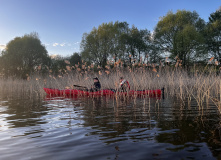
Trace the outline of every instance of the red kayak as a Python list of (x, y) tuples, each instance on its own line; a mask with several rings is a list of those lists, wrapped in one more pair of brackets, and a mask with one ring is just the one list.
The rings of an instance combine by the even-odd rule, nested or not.
[(96, 95), (100, 96), (115, 95), (135, 95), (139, 96), (143, 95), (156, 96), (160, 96), (162, 94), (162, 90), (161, 89), (151, 90), (143, 90), (139, 91), (131, 90), (127, 93), (128, 92), (116, 92), (113, 90), (109, 89), (105, 89), (93, 92), (81, 90), (75, 89), (68, 89), (60, 90), (58, 89), (44, 88), (45, 92), (49, 95), (55, 95), (59, 96), (64, 95), (69, 96), (67, 95), (76, 96), (90, 96)]

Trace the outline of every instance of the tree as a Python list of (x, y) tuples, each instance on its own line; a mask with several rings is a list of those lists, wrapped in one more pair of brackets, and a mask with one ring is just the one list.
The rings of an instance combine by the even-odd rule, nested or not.
[(151, 63), (156, 63), (156, 64), (158, 63), (163, 59), (161, 55), (162, 55), (162, 52), (161, 52), (159, 44), (158, 44), (153, 41), (151, 41), (149, 53), (147, 53), (145, 54), (145, 58)]
[(98, 47), (99, 52), (98, 52), (100, 57), (101, 57), (100, 61), (100, 65), (104, 68), (107, 63), (107, 61), (109, 56), (112, 52), (114, 48), (114, 43), (113, 38), (115, 34), (113, 33), (114, 31), (114, 26), (112, 22), (108, 23), (104, 23), (98, 27), (98, 39), (99, 49)]
[(142, 54), (144, 54), (146, 56), (145, 54), (148, 52), (150, 52), (152, 49), (151, 36), (150, 32), (146, 29), (142, 30), (140, 30), (139, 29), (138, 34), (135, 40), (135, 47), (137, 51), (138, 56), (138, 60), (140, 60)]
[(65, 72), (67, 64), (65, 61), (66, 60), (68, 60), (69, 62), (70, 58), (68, 57), (62, 57), (58, 55), (56, 57), (55, 55), (52, 59), (51, 57), (51, 62), (52, 62), (50, 66), (50, 68), (53, 72), (53, 74), (60, 74)]
[(89, 33), (84, 33), (82, 39), (81, 44), (81, 48), (82, 52), (81, 53), (82, 59), (89, 63), (92, 63), (101, 64), (101, 61), (102, 57), (100, 56), (99, 49), (99, 44), (97, 30), (96, 28), (92, 28), (94, 29), (88, 34)]
[(128, 32), (125, 36), (126, 36), (126, 41), (125, 45), (127, 46), (127, 53), (131, 64), (131, 58), (135, 59), (133, 60), (137, 59), (137, 61), (140, 61), (141, 55), (148, 51), (150, 47), (150, 32), (148, 30), (144, 29), (145, 30), (140, 30), (136, 27), (133, 24), (132, 28), (130, 28)]
[(206, 28), (206, 43), (208, 47), (208, 49), (212, 55), (213, 56), (221, 63), (221, 6), (217, 11), (211, 14), (210, 13), (209, 21)]
[(201, 53), (197, 55), (199, 56), (202, 52), (202, 47), (204, 39), (202, 34), (205, 24), (204, 19), (203, 21), (195, 11), (193, 12), (182, 10), (178, 10), (175, 14), (171, 12), (168, 12), (167, 15), (161, 18), (156, 27), (154, 37), (155, 41), (159, 46), (160, 52), (165, 51), (167, 51), (171, 53), (171, 57), (173, 57), (178, 56), (183, 62), (183, 66), (188, 66), (190, 63), (192, 58), (198, 54), (196, 53)]
[(127, 48), (125, 44), (126, 44), (127, 38), (126, 40), (127, 36), (127, 35), (129, 31), (129, 24), (126, 22), (120, 22), (116, 21), (114, 24), (114, 28), (112, 34), (114, 35), (112, 41), (113, 46), (112, 50), (111, 55), (114, 59), (115, 62), (119, 60), (120, 59), (124, 61), (125, 61), (125, 53), (127, 52)]
[(82, 58), (86, 61), (90, 61), (93, 63), (95, 63), (103, 67), (107, 64), (108, 57), (117, 53), (116, 49), (117, 49), (119, 44), (117, 43), (120, 43), (117, 38), (118, 37), (118, 31), (116, 28), (117, 25), (111, 22), (109, 23), (105, 23), (101, 24), (98, 28), (93, 28), (91, 32), (89, 34), (85, 33), (84, 33), (81, 44), (82, 54), (81, 52)]
[(131, 58), (140, 60), (141, 55), (148, 51), (150, 43), (150, 32), (147, 30), (139, 30), (134, 26), (130, 29), (127, 22), (120, 22), (116, 21), (115, 23), (109, 22), (111, 23), (104, 23), (97, 28), (93, 28), (90, 33), (84, 33), (81, 44), (81, 51), (82, 49), (81, 55), (83, 60), (97, 64), (105, 68), (108, 59), (113, 58), (115, 62), (120, 59), (124, 62), (128, 60), (131, 62)]
[(78, 53), (74, 53), (70, 58), (70, 61), (71, 65), (74, 65), (79, 63), (80, 65), (81, 61), (81, 57)]
[[(127, 44), (128, 52), (128, 57), (132, 57), (133, 59), (137, 58), (137, 56), (136, 47), (139, 42), (138, 43), (139, 39), (139, 30), (134, 26), (133, 25), (131, 29), (129, 29), (129, 33), (125, 36), (127, 36), (126, 46)], [(130, 60), (130, 64), (131, 62), (131, 58), (129, 58)]]
[(6, 49), (2, 57), (3, 62), (2, 67), (4, 70), (6, 75), (14, 75), (22, 77), (25, 77), (26, 74), (31, 74), (37, 66), (42, 66), (51, 64), (50, 63), (50, 59), (47, 53), (46, 47), (42, 45), (37, 33), (30, 33), (32, 34), (27, 34), (22, 37), (17, 37), (12, 40), (7, 44)]
[(0, 56), (0, 74), (3, 73), (3, 63), (4, 65), (2, 56), (4, 53), (4, 51), (1, 51)]

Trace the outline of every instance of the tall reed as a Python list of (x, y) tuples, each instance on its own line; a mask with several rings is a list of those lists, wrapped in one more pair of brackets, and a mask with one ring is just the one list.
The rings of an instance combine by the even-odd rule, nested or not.
[(213, 101), (221, 111), (221, 94), (220, 96), (221, 88), (221, 76), (214, 72), (212, 66), (211, 68), (207, 67), (207, 73), (203, 70), (200, 74), (196, 67), (192, 68), (191, 67), (192, 71), (188, 71), (179, 67), (162, 66), (156, 67), (153, 65), (149, 66), (145, 65), (142, 65), (134, 67), (129, 67), (125, 68), (118, 65), (111, 69), (109, 65), (104, 69), (99, 68), (99, 71), (93, 71), (91, 66), (78, 67), (73, 70), (69, 66), (65, 72), (55, 76), (48, 71), (48, 75), (44, 76), (40, 74), (36, 74), (29, 76), (25, 80), (9, 78), (7, 79), (0, 79), (0, 93), (8, 96), (17, 94), (19, 96), (24, 96), (28, 97), (37, 96), (44, 96), (45, 94), (43, 89), (44, 87), (51, 88), (56, 88), (60, 89), (69, 88), (74, 88), (73, 85), (79, 85), (84, 86), (90, 88), (93, 83), (93, 77), (98, 77), (100, 81), (103, 88), (110, 88), (117, 89), (118, 87), (120, 77), (123, 77), (129, 81), (132, 90), (156, 89), (165, 88), (165, 97), (175, 96), (183, 100), (186, 98), (190, 99), (195, 98), (200, 108), (205, 101)]

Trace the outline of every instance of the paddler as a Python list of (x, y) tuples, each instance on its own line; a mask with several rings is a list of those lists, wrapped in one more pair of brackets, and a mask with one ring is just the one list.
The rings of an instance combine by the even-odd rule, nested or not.
[(122, 77), (120, 77), (119, 91), (120, 90), (122, 92), (126, 92), (130, 90), (130, 86), (128, 81)]
[(101, 85), (99, 80), (96, 76), (94, 79), (93, 77), (94, 83), (92, 87), (91, 85), (91, 91), (90, 89), (91, 92), (95, 91), (99, 91), (101, 89)]

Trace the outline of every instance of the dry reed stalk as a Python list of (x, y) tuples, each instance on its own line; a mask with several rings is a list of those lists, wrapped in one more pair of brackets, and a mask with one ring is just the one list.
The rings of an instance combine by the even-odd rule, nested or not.
[[(120, 77), (123, 77), (129, 81), (132, 90), (155, 89), (161, 88), (165, 87), (165, 96), (176, 96), (184, 100), (187, 96), (189, 100), (192, 100), (192, 96), (196, 100), (200, 108), (205, 100), (212, 99), (212, 98), (219, 99), (218, 107), (221, 111), (220, 105), (221, 99), (221, 83), (220, 76), (215, 75), (211, 69), (208, 75), (204, 75), (205, 67), (202, 74), (198, 72), (196, 66), (194, 67), (192, 76), (186, 71), (180, 68), (162, 67), (157, 71), (156, 66), (145, 68), (127, 68), (117, 67), (111, 70), (108, 65), (105, 69), (108, 69), (108, 74), (101, 70), (98, 72), (93, 72), (93, 65), (89, 67), (91, 67), (91, 71), (84, 72), (79, 68), (79, 71), (74, 71), (67, 67), (66, 73), (62, 73), (57, 76), (53, 76), (50, 70), (48, 76), (42, 76), (37, 74), (32, 76), (29, 76), (29, 80), (25, 80), (9, 78), (6, 80), (0, 79), (0, 93), (7, 94), (15, 93), (24, 96), (33, 97), (32, 95), (44, 96), (45, 94), (43, 90), (44, 87), (53, 88), (63, 89), (66, 87), (73, 88), (73, 84), (84, 86), (90, 88), (93, 83), (92, 77), (98, 77), (100, 81), (103, 88), (110, 88), (117, 89), (118, 87)], [(79, 66), (77, 64), (77, 69)]]

